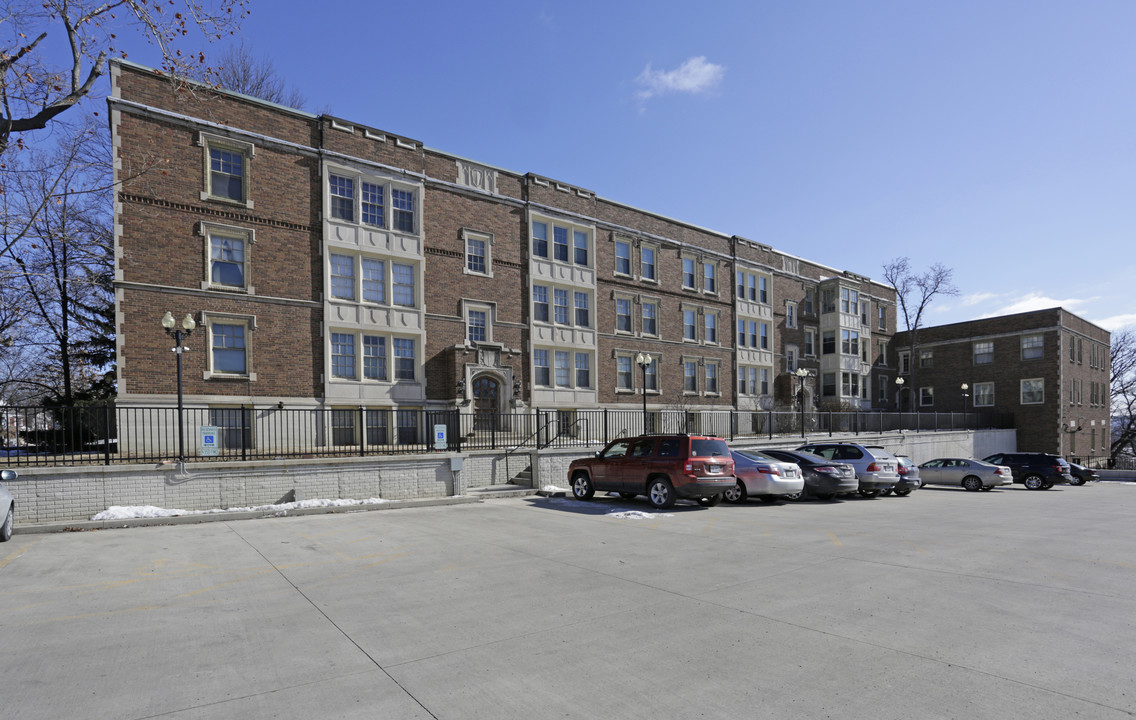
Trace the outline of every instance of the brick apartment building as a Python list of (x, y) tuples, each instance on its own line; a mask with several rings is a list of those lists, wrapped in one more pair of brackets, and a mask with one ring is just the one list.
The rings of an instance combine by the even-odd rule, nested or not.
[(912, 399), (919, 410), (945, 412), (984, 410), (1013, 414), (1018, 450), (1049, 453), (1072, 457), (1085, 457), (1109, 453), (1110, 333), (1063, 309), (1055, 308), (920, 329), (913, 358), (907, 332), (896, 333), (892, 345), (893, 364), (898, 366), (905, 382), (901, 392), (903, 409), (913, 409)]
[[(119, 406), (170, 406), (176, 391), (170, 340), (158, 322), (165, 311), (198, 324), (184, 356), (186, 406), (210, 409), (212, 423), (223, 427), (235, 407), (343, 409), (337, 422), (353, 424), (363, 407), (368, 431), (408, 438), (421, 434), (419, 410), (456, 409), (477, 414), (555, 410), (568, 417), (579, 408), (639, 408), (645, 395), (650, 409), (716, 410), (791, 407), (800, 382), (793, 370), (807, 368), (806, 406), (887, 407), (895, 372), (886, 351), (894, 329), (895, 297), (891, 286), (797, 257), (743, 237), (717, 232), (599, 197), (591, 190), (532, 173), (519, 174), (425, 147), (421, 141), (327, 115), (314, 115), (235, 94), (202, 89), (177, 93), (162, 75), (125, 61), (112, 64), (111, 125), (119, 190), (115, 204)], [(636, 359), (648, 352), (651, 360), (644, 373)]]

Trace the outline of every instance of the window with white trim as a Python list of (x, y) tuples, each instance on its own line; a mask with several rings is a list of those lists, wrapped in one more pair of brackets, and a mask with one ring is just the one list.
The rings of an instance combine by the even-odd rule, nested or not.
[(716, 264), (712, 261), (703, 262), (703, 292), (711, 294), (717, 294), (716, 273)]
[(385, 303), (386, 297), (386, 265), (385, 261), (373, 258), (363, 257), (361, 261), (362, 279), (362, 297), (365, 302), (380, 303)]
[(714, 395), (719, 394), (718, 378), (719, 376), (719, 365), (714, 362), (704, 362), (704, 374), (705, 372), (704, 383), (705, 393)]
[(657, 336), (659, 335), (657, 318), (658, 314), (658, 306), (656, 302), (643, 300), (641, 305), (642, 311), (642, 335)]
[(1021, 360), (1039, 359), (1043, 357), (1044, 349), (1044, 339), (1042, 335), (1029, 335), (1021, 337)]
[(785, 345), (786, 372), (795, 372), (797, 368), (798, 349), (796, 345)]
[(566, 264), (573, 264), (584, 267), (590, 267), (591, 250), (594, 240), (594, 231), (592, 227), (560, 219), (533, 215), (530, 224), (530, 233), (532, 240), (531, 252), (533, 256)]
[(645, 373), (645, 392), (651, 392), (658, 393), (659, 389), (658, 372), (658, 368), (659, 358), (653, 355), (651, 361), (647, 367)]
[(546, 349), (533, 349), (533, 381), (535, 385), (543, 387), (551, 387), (551, 377), (549, 357), (549, 351)]
[(640, 248), (640, 275), (643, 280), (654, 282), (658, 282), (657, 261), (658, 249), (654, 246), (642, 244)]
[(589, 292), (574, 291), (575, 323), (576, 327), (590, 328)]
[(615, 266), (614, 271), (616, 275), (625, 276), (631, 276), (631, 246), (630, 242), (622, 240), (615, 240)]
[(759, 276), (758, 281), (758, 301), (762, 304), (769, 304), (769, 279), (765, 276)]
[(354, 301), (355, 297), (355, 257), (341, 254), (329, 253), (330, 290), (332, 298)]
[(340, 333), (332, 332), (331, 337), (331, 374), (333, 378), (350, 379), (356, 379), (356, 366), (355, 335), (351, 333)]
[(488, 311), (481, 309), (467, 309), (467, 339), (473, 343), (483, 343), (488, 341)]
[(215, 200), (242, 205), (248, 208), (253, 208), (253, 203), (249, 198), (249, 166), (255, 152), (255, 147), (252, 143), (205, 133), (199, 133), (198, 142), (204, 149), (205, 177), (204, 184), (205, 188), (200, 195), (200, 200)]
[(815, 337), (816, 329), (809, 328), (805, 330), (805, 342), (804, 351), (805, 357), (816, 357)]
[(835, 331), (824, 331), (822, 334), (822, 354), (827, 355), (836, 354), (836, 335)]
[(1020, 380), (1020, 403), (1024, 405), (1031, 404), (1044, 404), (1044, 378), (1034, 378)]
[(933, 350), (929, 349), (919, 349), (919, 368), (929, 368), (933, 367)]
[(697, 341), (695, 318), (696, 314), (693, 309), (683, 309), (683, 339), (686, 341)]
[(770, 343), (769, 324), (762, 321), (759, 325), (759, 349), (766, 350), (770, 349)]
[(630, 355), (616, 355), (616, 391), (628, 391), (633, 390), (634, 386), (633, 382), (632, 359)]
[(910, 355), (910, 350), (906, 351), (900, 351), (897, 355), (898, 359), (899, 371), (901, 375), (910, 373), (911, 368)]
[(555, 323), (565, 325), (569, 324), (569, 312), (568, 308), (569, 296), (569, 290), (562, 288), (553, 288), (553, 295), (554, 304), (553, 306)]
[(205, 222), (199, 225), (201, 235), (205, 238), (205, 255), (209, 258), (207, 274), (202, 285), (205, 289), (239, 290), (249, 292), (255, 292), (249, 283), (249, 251), (255, 239), (254, 230)]
[(395, 305), (410, 307), (416, 307), (415, 272), (414, 266), (402, 263), (392, 262), (392, 298)]
[(466, 259), (464, 270), (464, 274), (482, 275), (492, 277), (492, 255), (493, 235), (465, 229), (463, 233)]
[(336, 224), (349, 224), (413, 234), (416, 230), (416, 198), (418, 190), (415, 186), (401, 184), (389, 178), (379, 177), (357, 170), (340, 166), (328, 166), (326, 186), (326, 217)]
[(684, 367), (684, 393), (689, 394), (693, 394), (697, 392), (697, 361), (693, 360), (685, 360), (683, 365)]
[(394, 365), (394, 379), (414, 381), (416, 377), (417, 366), (415, 348), (416, 343), (412, 338), (393, 337), (392, 342)]
[(995, 401), (995, 385), (993, 382), (975, 383), (973, 390), (973, 403), (975, 407), (989, 407), (994, 405)]
[(860, 397), (860, 385), (861, 377), (858, 373), (842, 372), (842, 394), (847, 397)]
[(919, 390), (920, 406), (931, 406), (934, 402), (934, 387), (921, 387)]
[(887, 310), (885, 306), (881, 305), (877, 306), (878, 324), (878, 329), (885, 332), (887, 328)]
[(981, 341), (972, 343), (973, 365), (990, 364), (994, 362), (994, 358), (993, 341)]
[(237, 321), (215, 320), (209, 322), (210, 348), (210, 371), (213, 377), (223, 376), (249, 377), (247, 346), (246, 340), (250, 324), (246, 321)]
[(386, 337), (363, 334), (363, 375), (365, 379), (383, 381), (388, 380), (387, 367)]
[(616, 318), (615, 331), (618, 333), (626, 333), (630, 334), (632, 331), (632, 298), (616, 297), (615, 302), (615, 312)]
[(682, 288), (688, 290), (695, 290), (695, 259), (688, 257), (682, 257)]
[(845, 330), (841, 330), (841, 353), (844, 355), (858, 356), (860, 354), (859, 345), (859, 334), (857, 331)]
[(590, 368), (591, 364), (590, 360), (591, 356), (588, 352), (576, 352), (575, 357), (575, 366), (576, 372), (575, 383), (575, 387), (580, 388), (591, 388), (591, 375)]
[(704, 342), (710, 344), (718, 344), (717, 323), (717, 313), (707, 311), (704, 316)]
[(794, 302), (786, 302), (786, 319), (785, 323), (787, 328), (797, 328), (797, 304)]
[(567, 351), (559, 351), (554, 351), (555, 373), (555, 381), (557, 387), (570, 387), (570, 359), (571, 353)]
[(534, 321), (543, 322), (550, 322), (550, 316), (549, 295), (547, 286), (534, 284), (532, 289), (533, 305), (532, 317)]

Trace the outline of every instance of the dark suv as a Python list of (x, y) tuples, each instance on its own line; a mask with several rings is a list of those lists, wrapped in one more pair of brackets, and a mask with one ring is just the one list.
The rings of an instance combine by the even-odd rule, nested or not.
[(568, 474), (573, 496), (581, 500), (591, 499), (596, 491), (614, 491), (627, 500), (644, 493), (656, 508), (664, 509), (672, 507), (678, 498), (696, 499), (699, 505), (707, 507), (719, 504), (726, 490), (735, 486), (734, 465), (729, 448), (723, 438), (678, 434), (674, 435), (651, 435), (617, 439), (596, 453), (595, 457), (577, 459), (570, 464)]
[(1014, 452), (1010, 453), (997, 453), (983, 458), (984, 462), (1011, 467), (1014, 483), (1024, 484), (1026, 488), (1031, 490), (1048, 489), (1057, 483), (1073, 481), (1068, 462), (1062, 458), (1053, 454)]

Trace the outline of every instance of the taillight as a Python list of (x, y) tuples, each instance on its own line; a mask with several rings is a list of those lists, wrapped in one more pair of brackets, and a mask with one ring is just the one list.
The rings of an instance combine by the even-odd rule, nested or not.
[(897, 467), (897, 473), (901, 475), (905, 475), (909, 472), (907, 467), (902, 465), (901, 465)]
[(756, 466), (756, 469), (761, 473), (775, 475), (780, 475), (779, 469), (775, 467), (769, 466)]
[(690, 462), (686, 462), (684, 466), (684, 468), (685, 472), (689, 473), (693, 472), (693, 464)]
[(995, 475), (1002, 475), (1002, 471), (1001, 468), (996, 468), (994, 472)]
[(866, 472), (880, 472), (882, 468), (878, 463), (874, 462), (867, 467)]
[(823, 466), (814, 468), (817, 472), (832, 473), (839, 473), (838, 468), (830, 466)]

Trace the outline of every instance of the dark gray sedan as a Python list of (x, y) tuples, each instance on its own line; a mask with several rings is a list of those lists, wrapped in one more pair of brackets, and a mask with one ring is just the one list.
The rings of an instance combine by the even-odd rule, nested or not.
[(925, 485), (940, 485), (962, 487), (970, 491), (990, 490), (998, 486), (1012, 484), (1013, 478), (1009, 467), (996, 465), (975, 459), (953, 458), (938, 458), (919, 465), (921, 481)]

